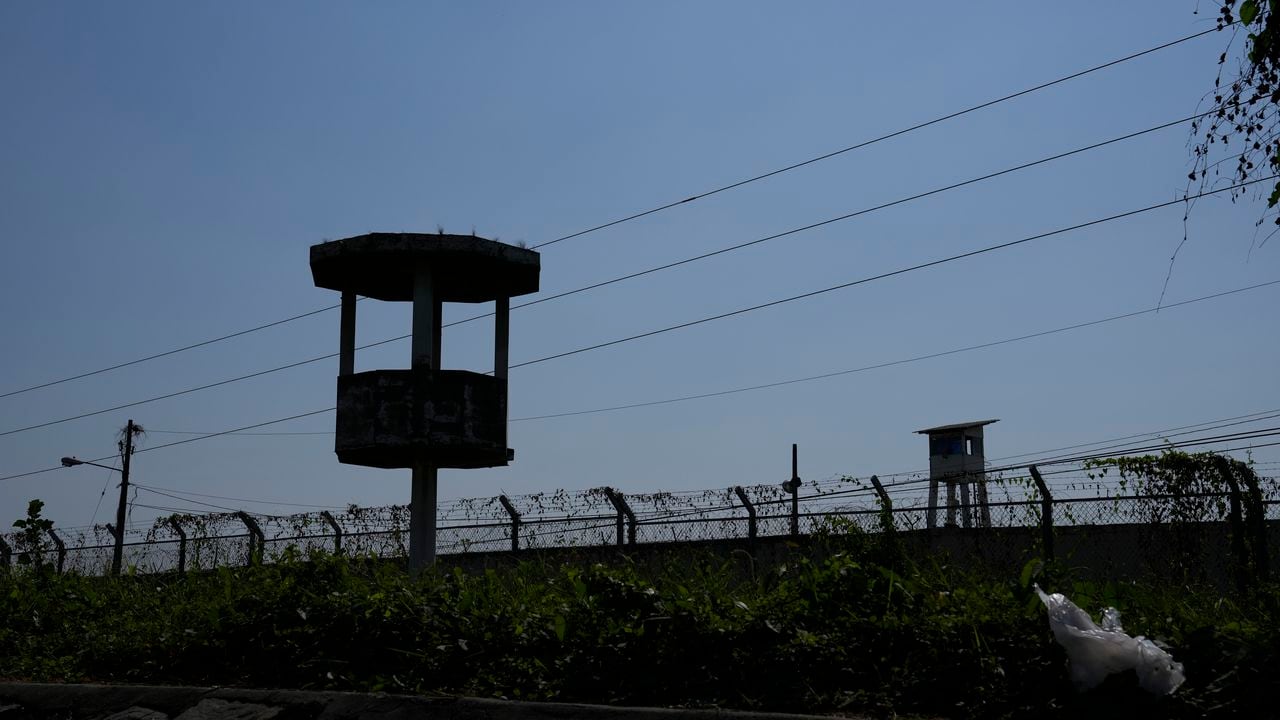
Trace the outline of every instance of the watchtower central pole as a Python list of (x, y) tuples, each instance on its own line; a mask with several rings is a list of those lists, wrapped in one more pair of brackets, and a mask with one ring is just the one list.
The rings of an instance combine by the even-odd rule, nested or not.
[(410, 514), (410, 532), (409, 565), (411, 570), (416, 571), (435, 563), (436, 510), (438, 479), (438, 468), (426, 463), (418, 463), (413, 468)]
[[(413, 465), (410, 516), (409, 568), (414, 571), (434, 564), (436, 551), (436, 510), (438, 486), (438, 469), (424, 460), (419, 460)], [(441, 303), (436, 296), (432, 274), (428, 268), (420, 267), (415, 275), (412, 329), (412, 369), (417, 370), (438, 370), (440, 363), (440, 338), (442, 330)]]
[(344, 291), (341, 296), (340, 340), (339, 361), (339, 376), (350, 375), (354, 373), (354, 362), (356, 338), (356, 293), (352, 291)]
[(428, 267), (419, 267), (415, 277), (412, 322), (412, 359), (411, 368), (416, 369), (439, 369), (439, 360), (436, 355), (438, 349), (437, 328), (440, 324), (438, 313), (440, 306), (435, 297), (433, 277)]

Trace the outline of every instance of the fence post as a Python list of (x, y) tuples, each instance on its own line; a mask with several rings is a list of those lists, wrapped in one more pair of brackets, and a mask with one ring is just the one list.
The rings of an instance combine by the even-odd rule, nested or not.
[(1229, 468), (1225, 468), (1221, 474), (1227, 481), (1229, 488), (1229, 514), (1228, 518), (1231, 537), (1231, 549), (1235, 578), (1238, 588), (1243, 591), (1248, 587), (1248, 570), (1249, 562), (1245, 542), (1245, 534), (1240, 489), (1236, 480)]
[(265, 538), (260, 528), (254, 519), (244, 511), (238, 511), (234, 514), (244, 523), (250, 534), (249, 546), (248, 565), (254, 565), (261, 561), (261, 555), (265, 546)]
[(977, 503), (979, 507), (979, 516), (978, 521), (980, 527), (987, 528), (991, 528), (991, 516), (986, 483), (986, 477), (985, 472), (976, 473), (978, 479), (975, 484), (975, 488)]
[(334, 545), (334, 551), (335, 555), (342, 553), (342, 542), (343, 532), (342, 528), (336, 521), (332, 514), (327, 510), (320, 512), (322, 518), (324, 519), (334, 533), (335, 538)]
[(505, 494), (501, 494), (498, 499), (511, 518), (511, 549), (513, 553), (519, 550), (519, 531), (521, 524), (521, 517)]
[(791, 479), (783, 483), (783, 489), (791, 494), (791, 505), (790, 534), (793, 538), (799, 535), (798, 488), (803, 484), (798, 474), (798, 445), (793, 443), (792, 446), (792, 475)]
[(1254, 569), (1259, 579), (1265, 582), (1269, 576), (1269, 551), (1265, 515), (1266, 508), (1256, 478), (1253, 474), (1245, 474), (1245, 480), (1248, 492), (1247, 519), (1251, 532), (1251, 543), (1253, 550)]
[(179, 539), (178, 565), (177, 570), (180, 574), (185, 573), (187, 550), (187, 535), (175, 518), (171, 517), (167, 519), (166, 524), (178, 535)]
[(637, 522), (635, 516), (622, 494), (609, 487), (605, 487), (604, 492), (618, 513), (617, 526), (617, 544), (620, 546), (624, 544), (623, 533), (624, 516), (628, 525), (627, 538), (628, 544), (634, 545), (636, 541), (636, 528)]
[(1052, 562), (1055, 556), (1054, 547), (1053, 518), (1053, 498), (1039, 471), (1035, 465), (1030, 465), (1029, 470), (1041, 496), (1041, 507), (1042, 517), (1041, 522), (1042, 542), (1046, 562)]
[(113, 538), (112, 542), (114, 543), (114, 538), (116, 537), (116, 533), (115, 528), (113, 524), (108, 522), (103, 525)]
[(63, 572), (66, 555), (67, 553), (65, 544), (53, 528), (49, 528), (47, 532), (52, 539), (57, 549), (56, 571), (59, 575)]
[(0, 567), (10, 567), (11, 565), (12, 549), (4, 539), (0, 536)]
[(733, 490), (746, 509), (748, 514), (748, 538), (753, 541), (757, 538), (757, 513), (755, 507), (750, 501), (744, 489), (740, 486), (734, 486)]
[(888, 494), (876, 475), (872, 475), (870, 480), (873, 485), (878, 496), (879, 502), (881, 508), (880, 519), (882, 530), (886, 532), (892, 532), (896, 529), (892, 512), (892, 502)]

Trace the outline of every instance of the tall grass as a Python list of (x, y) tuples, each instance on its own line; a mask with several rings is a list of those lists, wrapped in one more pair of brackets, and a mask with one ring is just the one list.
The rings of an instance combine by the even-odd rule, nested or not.
[[(0, 675), (8, 679), (204, 684), (383, 691), (626, 704), (995, 718), (1027, 716), (1195, 717), (1232, 715), (1271, 703), (1269, 668), (1280, 660), (1274, 588), (1229, 598), (1210, 589), (1076, 580), (1068, 568), (1031, 564), (1017, 577), (953, 567), (941, 561), (906, 558), (891, 538), (850, 533), (822, 537), (822, 553), (797, 552), (788, 564), (762, 571), (745, 555), (727, 561), (691, 552), (660, 563), (575, 566), (529, 561), (509, 570), (469, 574), (443, 567), (413, 577), (391, 562), (291, 553), (270, 565), (167, 576), (83, 577), (27, 568), (0, 574)], [(1104, 604), (1120, 608), (1126, 629), (1165, 644), (1186, 667), (1187, 683), (1173, 698), (1147, 699), (1125, 676), (1082, 696), (1068, 685), (1064, 654), (1054, 643), (1031, 582), (1065, 594), (1096, 614)]]

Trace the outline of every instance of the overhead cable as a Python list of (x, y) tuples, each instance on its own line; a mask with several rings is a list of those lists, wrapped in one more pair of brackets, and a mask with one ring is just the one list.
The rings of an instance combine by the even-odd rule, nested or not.
[[(533, 246), (539, 248), (595, 232), (705, 198), (900, 136), (1044, 89), (1175, 46), (1217, 31), (1216, 27), (1165, 43), (997, 98), (834, 151), (669, 203), (559, 237)], [(41, 383), (0, 394), (0, 399), (104, 373), (235, 338), (338, 308), (338, 304), (315, 310), (181, 347), (98, 369)]]

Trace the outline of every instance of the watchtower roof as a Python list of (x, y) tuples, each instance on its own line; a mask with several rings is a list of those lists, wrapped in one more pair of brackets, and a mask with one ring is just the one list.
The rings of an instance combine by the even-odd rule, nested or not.
[(359, 295), (386, 301), (413, 301), (416, 270), (423, 265), (431, 267), (437, 299), (444, 302), (482, 302), (534, 293), (539, 289), (540, 254), (535, 251), (471, 235), (408, 233), (370, 233), (315, 245), (310, 248), (310, 263), (315, 286), (340, 291), (352, 291)]
[(928, 435), (957, 430), (972, 428), (979, 428), (999, 421), (999, 419), (989, 419), (985, 420), (980, 420), (950, 424), (914, 431), (918, 434), (924, 434)]

